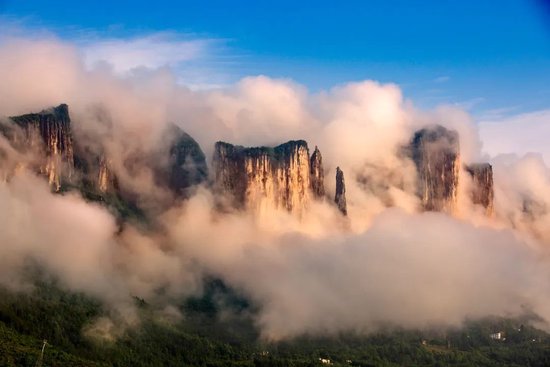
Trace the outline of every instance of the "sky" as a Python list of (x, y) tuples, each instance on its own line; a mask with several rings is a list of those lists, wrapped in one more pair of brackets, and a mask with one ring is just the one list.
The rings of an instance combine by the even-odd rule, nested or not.
[(53, 0), (48, 2), (33, 0), (20, 1), (0, 0), (0, 22), (27, 35), (48, 32), (62, 39), (78, 43), (84, 48), (91, 62), (99, 61), (103, 55), (118, 52), (118, 71), (139, 66), (140, 61), (151, 67), (170, 66), (180, 74), (182, 81), (199, 88), (230, 84), (247, 75), (265, 75), (276, 78), (289, 78), (313, 91), (323, 90), (347, 82), (367, 79), (397, 83), (408, 98), (421, 108), (430, 108), (443, 103), (461, 106), (481, 120), (493, 120), (550, 108), (550, 9), (546, 0), (458, 1), (429, 1), (383, 0), (338, 2), (325, 0), (311, 1), (115, 1), (110, 2)]

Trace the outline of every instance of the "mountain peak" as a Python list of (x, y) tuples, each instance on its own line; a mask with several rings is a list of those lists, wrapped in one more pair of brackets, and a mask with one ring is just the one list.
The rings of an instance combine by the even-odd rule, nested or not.
[(422, 208), (429, 211), (446, 211), (452, 213), (457, 204), (460, 163), (459, 138), (458, 134), (455, 130), (450, 130), (440, 125), (436, 125), (431, 127), (423, 128), (415, 133), (411, 143), (412, 158), (416, 166), (418, 175), (418, 182), (417, 193), (421, 200)]

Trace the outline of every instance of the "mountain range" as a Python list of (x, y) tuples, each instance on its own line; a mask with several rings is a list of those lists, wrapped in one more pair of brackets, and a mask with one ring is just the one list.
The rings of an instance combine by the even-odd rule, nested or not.
[[(292, 140), (274, 147), (244, 147), (220, 141), (215, 144), (211, 167), (207, 166), (207, 160), (199, 144), (189, 135), (175, 125), (170, 125), (166, 134), (171, 142), (160, 161), (168, 163), (156, 165), (155, 156), (138, 163), (148, 166), (154, 174), (155, 184), (167, 190), (177, 201), (189, 197), (198, 185), (206, 185), (237, 209), (263, 210), (282, 209), (297, 215), (306, 215), (309, 203), (313, 200), (331, 200), (343, 215), (347, 215), (346, 193), (344, 173), (338, 166), (335, 176), (335, 193), (328, 193), (325, 187), (326, 174), (320, 150), (316, 146), (312, 154), (305, 140)], [(139, 210), (139, 204), (135, 199), (136, 194), (121, 184), (115, 169), (111, 165), (112, 159), (107, 152), (89, 149), (73, 135), (68, 105), (63, 104), (39, 112), (10, 117), (10, 123), (3, 125), (2, 132), (21, 155), (21, 159), (12, 170), (12, 175), (21, 169), (30, 169), (47, 179), (53, 192), (61, 192), (76, 189), (81, 191), (85, 197), (111, 205), (115, 201), (124, 203), (123, 207), (134, 206)], [(494, 194), (492, 168), (490, 164), (477, 162), (462, 164), (460, 154), (460, 139), (457, 132), (438, 125), (426, 127), (414, 133), (408, 146), (403, 147), (404, 154), (413, 161), (417, 172), (416, 192), (421, 204), (420, 211), (440, 211), (452, 214), (456, 211), (461, 173), (470, 174), (474, 186), (470, 190), (470, 198), (473, 203), (482, 207), (488, 216), (492, 215)], [(136, 162), (124, 162), (130, 165)]]

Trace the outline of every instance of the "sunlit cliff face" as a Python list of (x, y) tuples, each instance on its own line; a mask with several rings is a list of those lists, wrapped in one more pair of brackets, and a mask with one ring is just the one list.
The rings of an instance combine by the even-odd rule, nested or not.
[(99, 163), (99, 170), (97, 176), (97, 186), (100, 192), (104, 193), (113, 192), (116, 188), (116, 178), (110, 167), (108, 159), (104, 156), (101, 156)]
[(292, 141), (273, 148), (249, 148), (237, 147), (224, 143), (217, 143), (214, 159), (216, 180), (218, 188), (234, 197), (238, 205), (248, 209), (261, 212), (281, 209), (300, 214), (304, 213), (308, 206), (311, 196), (310, 163), (309, 150), (305, 141)]
[(64, 176), (70, 179), (72, 175), (74, 166), (74, 157), (73, 153), (74, 149), (70, 124), (70, 119), (67, 105), (59, 105), (61, 106), (39, 113), (31, 114), (14, 117), (13, 121), (21, 128), (22, 132), (16, 130), (14, 133), (15, 144), (23, 146), (37, 154), (44, 152), (47, 157), (39, 165), (38, 170), (46, 176), (50, 185), (57, 191), (61, 188), (61, 178)]

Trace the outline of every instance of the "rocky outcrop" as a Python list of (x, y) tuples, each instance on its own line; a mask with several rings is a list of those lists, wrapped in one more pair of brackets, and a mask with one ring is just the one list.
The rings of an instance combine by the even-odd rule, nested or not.
[[(216, 143), (213, 164), (216, 188), (229, 196), (238, 208), (268, 209), (278, 208), (301, 214), (311, 199), (325, 197), (323, 158), (317, 146), (310, 157), (307, 143), (302, 140), (288, 142), (275, 147), (246, 148), (222, 142)], [(139, 195), (120, 187), (112, 165), (111, 159), (102, 148), (86, 142), (74, 142), (68, 106), (64, 104), (41, 112), (11, 117), (12, 123), (0, 125), (0, 133), (6, 135), (16, 151), (34, 153), (23, 156), (33, 158), (20, 164), (36, 170), (46, 176), (54, 190), (60, 191), (64, 182), (69, 183), (64, 188), (78, 188), (85, 196), (95, 200), (107, 201), (113, 198), (120, 201), (134, 200)], [(460, 165), (459, 138), (456, 132), (437, 125), (416, 132), (407, 150), (416, 166), (418, 180), (417, 191), (423, 210), (453, 212), (457, 204)], [(144, 166), (152, 172), (156, 184), (171, 191), (179, 198), (189, 197), (191, 188), (206, 181), (208, 172), (205, 156), (198, 143), (190, 136), (176, 126), (170, 126), (163, 141), (167, 142), (134, 164)], [(473, 182), (471, 194), (473, 203), (482, 206), (490, 216), (493, 211), (494, 192), (492, 167), (488, 164), (474, 164), (465, 167)], [(339, 210), (347, 216), (344, 175), (341, 169), (336, 169), (336, 190), (334, 200)]]
[(15, 132), (11, 138), (15, 146), (24, 150), (31, 150), (39, 155), (44, 154), (44, 159), (41, 160), (37, 168), (39, 172), (47, 176), (50, 184), (54, 190), (58, 191), (61, 187), (62, 179), (70, 179), (73, 172), (74, 163), (73, 150), (73, 139), (71, 131), (71, 122), (67, 104), (62, 104), (57, 107), (45, 110), (39, 113), (34, 113), (11, 117), (11, 120), (17, 124), (22, 130), (22, 134)]
[(310, 198), (310, 160), (308, 147), (306, 142), (302, 140), (286, 142), (273, 148), (267, 147), (246, 148), (222, 142), (216, 142), (213, 162), (214, 166), (216, 187), (223, 192), (229, 194), (238, 207), (259, 209), (280, 208), (293, 212), (300, 213), (307, 205)]
[(317, 146), (316, 146), (314, 151), (310, 159), (310, 175), (311, 189), (314, 197), (320, 198), (324, 197), (325, 193), (324, 184), (324, 172), (321, 154)]
[(343, 172), (338, 166), (336, 169), (336, 185), (335, 198), (334, 200), (337, 206), (341, 213), (345, 216), (347, 215), (347, 211), (346, 192), (344, 176)]
[(439, 125), (423, 129), (416, 132), (410, 146), (412, 158), (416, 166), (418, 176), (417, 193), (421, 201), (422, 209), (429, 211), (443, 211), (451, 213), (456, 209), (457, 201), (460, 166), (459, 137), (456, 131), (449, 130)]
[(170, 148), (169, 176), (169, 188), (177, 194), (175, 195), (186, 197), (188, 189), (205, 181), (208, 176), (208, 171), (205, 156), (199, 145), (191, 136), (184, 132), (179, 127), (173, 126), (169, 129), (171, 134), (175, 138), (174, 142)]
[[(57, 107), (48, 109), (41, 112), (12, 117), (8, 123), (0, 123), (0, 133), (8, 139), (10, 150), (0, 149), (0, 159), (10, 156), (9, 169), (1, 171), (1, 179), (8, 180), (16, 169), (31, 169), (47, 177), (53, 190), (60, 192), (68, 190), (78, 190), (86, 200), (101, 202), (109, 207), (122, 218), (144, 218), (144, 212), (139, 208), (142, 204), (141, 195), (146, 196), (127, 182), (132, 179), (128, 172), (135, 168), (149, 170), (155, 184), (162, 188), (163, 198), (172, 199), (165, 193), (172, 191), (176, 198), (187, 198), (189, 188), (206, 181), (208, 174), (205, 156), (195, 140), (176, 126), (170, 126), (158, 147), (146, 153), (139, 152), (134, 156), (117, 157), (111, 156), (101, 140), (94, 136), (79, 135), (74, 137), (71, 131), (71, 122), (68, 105), (62, 104)], [(117, 176), (116, 168), (127, 171), (118, 173), (125, 178), (124, 184)], [(12, 149), (17, 154), (10, 154)]]
[(104, 198), (108, 194), (118, 194), (119, 191), (118, 180), (112, 166), (112, 159), (103, 151), (102, 147), (96, 146), (83, 145), (82, 142), (75, 138), (74, 151), (74, 166), (75, 176), (74, 185), (78, 187), (85, 196), (92, 198), (99, 196), (98, 198)]
[(487, 215), (493, 214), (494, 202), (493, 172), (492, 167), (489, 163), (481, 163), (468, 165), (465, 168), (472, 178), (473, 184), (471, 195), (472, 202), (477, 205), (481, 205), (485, 210)]
[(99, 159), (97, 179), (95, 186), (99, 192), (104, 193), (113, 193), (118, 191), (118, 185), (116, 176), (111, 168), (111, 164), (108, 158), (103, 154)]

